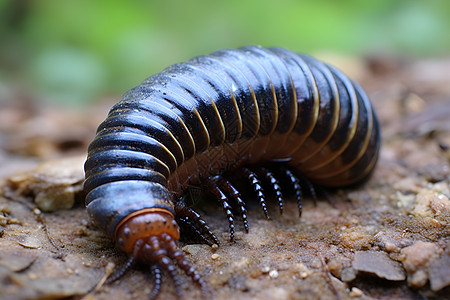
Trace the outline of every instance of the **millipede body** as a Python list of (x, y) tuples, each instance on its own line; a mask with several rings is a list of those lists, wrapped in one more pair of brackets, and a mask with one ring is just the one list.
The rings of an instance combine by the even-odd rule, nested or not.
[(142, 84), (130, 90), (110, 111), (105, 121), (99, 126), (96, 137), (89, 147), (87, 160), (85, 164), (86, 179), (85, 184), (87, 210), (97, 225), (114, 238), (119, 248), (130, 256), (130, 260), (117, 277), (136, 261), (149, 264), (154, 274), (155, 285), (151, 298), (158, 296), (162, 269), (173, 278), (178, 294), (180, 286), (177, 269), (181, 269), (205, 290), (205, 282), (177, 246), (180, 231), (208, 244), (219, 243), (200, 215), (182, 201), (182, 195), (189, 185), (200, 185), (217, 197), (227, 216), (232, 240), (234, 231), (234, 212), (233, 207), (237, 207), (247, 229), (245, 202), (236, 188), (227, 180), (227, 176), (238, 175), (246, 179), (253, 188), (266, 214), (263, 185), (266, 181), (273, 189), (282, 209), (282, 197), (278, 173), (272, 171), (274, 166), (282, 169), (286, 179), (296, 190), (300, 208), (301, 187), (298, 175), (315, 184), (332, 187), (344, 186), (359, 182), (368, 177), (376, 164), (380, 143), (379, 123), (368, 98), (360, 86), (345, 76), (338, 70), (311, 57), (279, 48), (248, 47), (232, 50), (222, 50), (168, 67), (160, 73), (147, 78)]

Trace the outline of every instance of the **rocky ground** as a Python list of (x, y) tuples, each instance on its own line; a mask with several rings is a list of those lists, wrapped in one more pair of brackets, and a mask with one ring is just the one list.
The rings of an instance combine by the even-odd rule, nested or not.
[[(330, 192), (332, 203), (322, 198), (316, 204), (310, 199), (305, 199), (303, 215), (299, 220), (294, 201), (287, 201), (284, 214), (280, 216), (275, 203), (268, 204), (271, 220), (265, 220), (257, 202), (248, 200), (250, 233), (245, 234), (239, 222), (235, 242), (229, 242), (228, 225), (221, 209), (213, 202), (197, 206), (222, 243), (219, 247), (182, 243), (181, 247), (208, 283), (216, 299), (450, 299), (450, 74), (450, 58), (421, 61), (380, 57), (369, 57), (361, 60), (333, 58), (338, 65), (362, 84), (371, 97), (382, 124), (383, 142), (378, 165), (371, 179), (362, 186)], [(2, 190), (0, 194), (0, 299), (147, 299), (152, 289), (152, 281), (147, 267), (136, 267), (114, 284), (104, 285), (104, 279), (115, 266), (121, 266), (127, 258), (114, 247), (113, 242), (92, 224), (84, 208), (81, 189), (86, 148), (113, 101), (104, 101), (86, 111), (38, 104), (28, 94), (11, 91), (3, 93), (0, 111), (0, 174)], [(200, 292), (187, 277), (183, 277), (184, 299), (200, 299)], [(160, 299), (175, 299), (174, 289), (170, 279), (165, 277)]]

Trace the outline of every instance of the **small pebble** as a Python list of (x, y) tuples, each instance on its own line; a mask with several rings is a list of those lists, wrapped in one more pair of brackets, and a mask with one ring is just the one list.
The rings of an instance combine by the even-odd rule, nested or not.
[(359, 272), (366, 273), (370, 274), (374, 276), (392, 281), (402, 281), (406, 279), (406, 275), (404, 269), (400, 263), (389, 258), (389, 257), (385, 252), (375, 251), (369, 250), (371, 251), (356, 251), (354, 259), (352, 263), (352, 268)]
[(356, 271), (352, 268), (343, 268), (341, 272), (341, 280), (345, 282), (349, 282), (354, 280), (356, 277)]
[(303, 279), (307, 278), (309, 275), (309, 273), (307, 272), (301, 272), (300, 274), (300, 278)]
[(212, 260), (217, 260), (219, 257), (219, 255), (217, 254), (212, 254), (211, 257)]
[(279, 275), (278, 271), (276, 270), (272, 270), (269, 272), (269, 276), (273, 279), (277, 278)]
[(349, 295), (351, 297), (361, 297), (363, 294), (363, 292), (359, 289), (355, 287), (352, 287), (350, 292)]
[(303, 263), (299, 263), (301, 264), (297, 264), (297, 268), (299, 269), (300, 278), (303, 279), (307, 278), (312, 272), (312, 271), (307, 268)]

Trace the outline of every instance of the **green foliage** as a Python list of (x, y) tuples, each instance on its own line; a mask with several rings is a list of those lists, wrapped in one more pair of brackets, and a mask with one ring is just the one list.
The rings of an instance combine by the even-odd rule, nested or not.
[(179, 1), (173, 0), (157, 1), (131, 0), (127, 1), (105, 0), (28, 0), (2, 0), (0, 4), (0, 38), (3, 44), (0, 48), (0, 81), (18, 80), (48, 98), (69, 102), (90, 101), (106, 93), (121, 93), (137, 84), (147, 76), (159, 71), (165, 66), (222, 48), (231, 48), (251, 44), (285, 47), (300, 52), (311, 52), (322, 50), (349, 53), (358, 55), (381, 52), (407, 56), (448, 54), (450, 47), (450, 17), (450, 1), (429, 0), (425, 1), (411, 0), (322, 0), (239, 0), (219, 1), (199, 0)]

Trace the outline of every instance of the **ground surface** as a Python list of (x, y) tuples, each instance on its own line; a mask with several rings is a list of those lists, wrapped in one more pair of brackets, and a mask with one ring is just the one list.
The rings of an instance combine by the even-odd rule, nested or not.
[[(284, 215), (280, 216), (274, 202), (269, 205), (270, 221), (265, 220), (257, 204), (249, 200), (249, 234), (245, 234), (239, 221), (234, 244), (229, 242), (227, 224), (221, 209), (212, 204), (200, 210), (222, 243), (216, 250), (204, 245), (180, 244), (210, 286), (216, 299), (450, 299), (450, 94), (449, 59), (413, 61), (372, 57), (361, 61), (339, 59), (335, 61), (362, 84), (372, 98), (383, 127), (383, 143), (378, 165), (369, 182), (356, 188), (339, 190), (331, 194), (335, 206), (323, 199), (315, 205), (310, 199), (305, 199), (303, 215), (299, 220), (294, 201), (288, 201)], [(0, 299), (147, 299), (152, 287), (152, 281), (146, 268), (135, 268), (117, 282), (109, 285), (101, 285), (102, 280), (114, 264), (121, 266), (127, 258), (114, 248), (114, 243), (92, 224), (82, 204), (81, 184), (83, 177), (82, 166), (87, 145), (93, 136), (95, 128), (104, 117), (111, 101), (84, 112), (34, 104), (26, 95), (12, 91), (0, 105), (0, 174), (2, 189), (0, 196)], [(184, 299), (197, 299), (201, 294), (187, 277), (183, 277)], [(160, 300), (175, 298), (173, 286), (169, 278), (165, 278)], [(33, 170), (42, 161), (47, 162)]]

